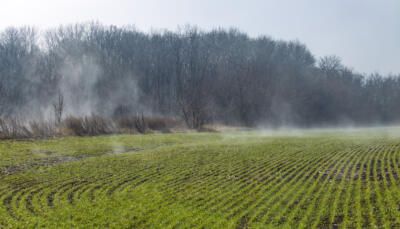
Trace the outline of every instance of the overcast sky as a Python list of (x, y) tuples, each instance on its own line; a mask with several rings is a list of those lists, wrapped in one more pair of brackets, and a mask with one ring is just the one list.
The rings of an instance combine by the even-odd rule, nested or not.
[(400, 73), (400, 0), (229, 0), (35, 0), (0, 0), (0, 29), (10, 26), (33, 25), (39, 28), (45, 28), (70, 23), (96, 20), (104, 24), (124, 25), (133, 24), (141, 31), (164, 28), (175, 30), (180, 25), (190, 24), (197, 25), (203, 29), (211, 29), (217, 27), (235, 27), (253, 36), (262, 35), (267, 35), (277, 39), (292, 40), (296, 39), (306, 44), (317, 57), (334, 54), (340, 56), (345, 64), (360, 72)]

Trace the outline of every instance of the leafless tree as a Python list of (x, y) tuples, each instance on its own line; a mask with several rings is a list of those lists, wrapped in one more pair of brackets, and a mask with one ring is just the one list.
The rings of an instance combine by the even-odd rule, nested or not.
[[(177, 31), (160, 31), (149, 33), (140, 32), (131, 27), (104, 26), (98, 23), (86, 23), (59, 27), (46, 31), (39, 36), (32, 27), (10, 28), (0, 31), (0, 116), (7, 117), (32, 109), (37, 113), (50, 107), (54, 109), (55, 123), (60, 124), (65, 109), (64, 96), (71, 100), (91, 103), (91, 111), (99, 115), (108, 116), (120, 113), (123, 106), (124, 116), (134, 117), (139, 112), (179, 117), (191, 128), (199, 128), (212, 120), (229, 124), (258, 125), (258, 123), (281, 124), (287, 120), (299, 125), (337, 124), (341, 119), (349, 119), (361, 123), (400, 121), (400, 92), (400, 75), (387, 76), (359, 74), (342, 64), (339, 57), (333, 56), (324, 57), (317, 61), (305, 45), (297, 41), (281, 41), (264, 36), (253, 38), (235, 29), (216, 29), (208, 32), (189, 26)], [(65, 82), (74, 82), (70, 94), (64, 90)], [(85, 81), (92, 80), (90, 87), (86, 87)], [(141, 117), (136, 121), (141, 127)], [(64, 94), (59, 93), (62, 87)]]
[(64, 108), (64, 97), (60, 90), (57, 95), (57, 97), (56, 101), (53, 102), (53, 108), (55, 119), (55, 123), (57, 126), (61, 124)]

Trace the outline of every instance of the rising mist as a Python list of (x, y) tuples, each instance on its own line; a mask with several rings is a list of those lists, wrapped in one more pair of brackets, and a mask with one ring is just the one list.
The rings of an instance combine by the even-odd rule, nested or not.
[(108, 118), (141, 114), (145, 116), (172, 117), (183, 120), (189, 128), (198, 128), (211, 123), (220, 123), (228, 125), (281, 127), (286, 126), (304, 127), (321, 126), (387, 124), (397, 122), (400, 118), (399, 94), (400, 76), (362, 75), (343, 65), (337, 56), (317, 58), (301, 42), (274, 40), (266, 36), (251, 37), (235, 29), (219, 29), (204, 31), (195, 27), (187, 26), (180, 30), (145, 33), (129, 27), (104, 26), (98, 23), (86, 23), (58, 27), (42, 31), (29, 27), (6, 29), (0, 33), (0, 117), (19, 117), (25, 120), (50, 120), (54, 118), (53, 105), (60, 94), (64, 99), (63, 117), (95, 115)]

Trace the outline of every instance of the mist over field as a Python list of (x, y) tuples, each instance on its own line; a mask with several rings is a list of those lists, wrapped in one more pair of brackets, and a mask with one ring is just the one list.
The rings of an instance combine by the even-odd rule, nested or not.
[(213, 228), (217, 229), (280, 228), (400, 228), (400, 0), (394, 0), (279, 0), (56, 0), (3, 0), (0, 5), (0, 228)]
[(254, 127), (270, 127), (291, 126), (296, 127), (386, 125), (398, 122), (400, 118), (399, 93), (400, 75), (361, 74), (345, 65), (338, 56), (315, 57), (302, 41), (290, 41), (276, 40), (266, 36), (253, 37), (236, 29), (222, 28), (206, 31), (194, 26), (187, 26), (175, 31), (159, 30), (149, 33), (142, 32), (131, 26), (106, 26), (96, 22), (87, 23), (66, 25), (54, 28), (38, 30), (33, 27), (11, 27), (0, 31), (0, 117), (27, 120), (54, 120), (54, 105), (62, 97), (61, 117), (98, 115), (106, 118), (134, 116), (140, 114), (145, 116), (172, 117), (183, 121), (187, 127), (197, 129), (208, 124), (218, 124)]

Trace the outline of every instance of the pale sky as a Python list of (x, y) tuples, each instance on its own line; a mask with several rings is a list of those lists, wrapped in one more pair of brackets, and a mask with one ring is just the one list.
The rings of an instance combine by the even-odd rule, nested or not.
[(253, 36), (266, 35), (276, 39), (292, 40), (296, 39), (306, 44), (316, 57), (335, 54), (342, 58), (343, 62), (348, 66), (359, 72), (369, 73), (376, 72), (385, 74), (390, 73), (400, 73), (400, 0), (185, 0), (66, 0), (0, 0), (0, 30), (10, 26), (31, 25), (41, 28), (53, 27), (58, 25), (79, 22), (98, 21), (104, 24), (124, 25), (132, 24), (142, 31), (150, 31), (154, 29), (168, 29), (175, 30), (179, 25), (192, 24), (206, 30), (218, 27), (234, 27)]

